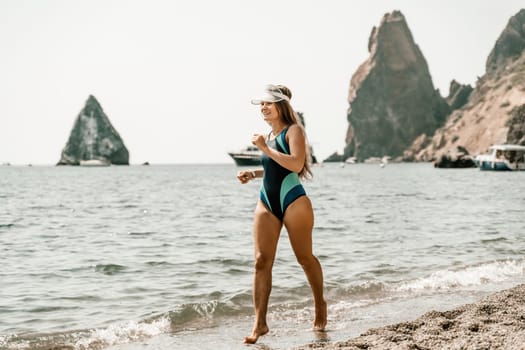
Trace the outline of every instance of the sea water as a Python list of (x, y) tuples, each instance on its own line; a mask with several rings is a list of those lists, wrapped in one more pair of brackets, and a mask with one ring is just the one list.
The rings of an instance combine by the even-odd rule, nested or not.
[[(251, 292), (253, 265), (252, 219), (261, 180), (242, 185), (234, 178), (239, 168), (229, 164), (208, 165), (165, 165), (91, 168), (42, 166), (0, 166), (0, 349), (247, 349), (241, 339), (250, 333), (253, 322)], [(442, 310), (474, 301), (488, 293), (525, 282), (525, 172), (485, 172), (474, 169), (436, 169), (428, 164), (389, 164), (383, 168), (375, 164), (327, 165), (314, 167), (314, 179), (304, 184), (315, 210), (314, 251), (323, 266), (326, 298), (329, 305), (328, 332), (312, 333), (313, 307), (310, 289), (290, 247), (285, 229), (282, 233), (275, 262), (268, 320), (271, 331), (253, 348), (286, 349), (314, 342), (339, 341), (355, 336), (369, 328), (414, 318), (430, 310)]]

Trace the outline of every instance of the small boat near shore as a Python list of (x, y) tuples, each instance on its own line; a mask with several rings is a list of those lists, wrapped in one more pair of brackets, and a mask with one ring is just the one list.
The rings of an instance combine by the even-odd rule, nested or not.
[(235, 161), (236, 165), (241, 166), (254, 166), (261, 165), (262, 152), (255, 146), (250, 145), (245, 147), (238, 151), (232, 152), (228, 152), (228, 155)]
[(495, 145), (490, 147), (488, 153), (483, 155), (479, 155), (474, 158), (474, 161), (477, 167), (481, 170), (510, 171), (525, 170), (525, 146), (509, 144), (504, 144), (500, 145)]
[(101, 167), (110, 166), (111, 164), (111, 162), (109, 160), (105, 159), (90, 159), (88, 160), (81, 160), (79, 161), (79, 165), (85, 167)]

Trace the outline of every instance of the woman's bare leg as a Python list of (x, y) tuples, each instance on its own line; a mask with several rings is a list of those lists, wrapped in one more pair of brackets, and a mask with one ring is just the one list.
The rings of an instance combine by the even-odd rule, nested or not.
[(284, 221), (293, 250), (299, 263), (302, 267), (309, 283), (314, 297), (315, 309), (314, 330), (320, 331), (324, 331), (327, 323), (327, 305), (324, 299), (323, 292), (323, 274), (321, 266), (317, 258), (313, 255), (312, 246), (312, 233), (314, 221), (313, 209), (309, 197), (303, 196), (294, 201), (286, 210)]
[(244, 339), (244, 342), (252, 344), (256, 342), (259, 337), (265, 334), (269, 331), (266, 321), (267, 308), (272, 285), (272, 269), (274, 261), (279, 237), (282, 226), (281, 222), (272, 214), (268, 211), (266, 207), (259, 201), (255, 210), (254, 221), (254, 243), (255, 265), (253, 292), (253, 299), (255, 315), (255, 319), (252, 334)]

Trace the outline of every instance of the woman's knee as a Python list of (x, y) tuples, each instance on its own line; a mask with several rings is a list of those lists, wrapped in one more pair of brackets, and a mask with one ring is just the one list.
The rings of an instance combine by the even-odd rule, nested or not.
[(313, 255), (309, 254), (311, 255), (302, 255), (296, 256), (297, 262), (305, 269), (311, 268), (314, 264), (317, 264), (317, 258)]
[(261, 253), (263, 252), (257, 252), (255, 256), (255, 261), (254, 265), (256, 271), (262, 271), (267, 270), (272, 268), (273, 264), (273, 257), (267, 254)]

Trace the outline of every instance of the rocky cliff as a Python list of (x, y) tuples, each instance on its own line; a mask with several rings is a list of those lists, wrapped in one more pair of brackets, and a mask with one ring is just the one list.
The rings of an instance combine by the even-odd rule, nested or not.
[(435, 133), (422, 133), (404, 153), (403, 159), (407, 161), (431, 161), (462, 149), (473, 155), (483, 153), (493, 144), (510, 143), (525, 145), (525, 9), (523, 9), (510, 19), (487, 59), (485, 75), (479, 78), (473, 91), (469, 95), (466, 103), (449, 115), (444, 126), (440, 127)]
[(384, 15), (379, 26), (373, 28), (368, 45), (369, 57), (352, 76), (348, 96), (349, 107), (347, 112), (348, 128), (343, 159), (355, 157), (359, 160), (375, 157), (389, 156), (394, 157), (400, 156), (416, 137), (422, 133), (431, 134), (443, 124), (451, 109), (445, 100), (434, 87), (425, 58), (415, 43), (402, 12), (395, 11)]
[(94, 96), (90, 95), (84, 107), (79, 114), (75, 122), (69, 138), (62, 152), (61, 157), (57, 165), (79, 165), (80, 161), (89, 160), (98, 160), (119, 165), (129, 165), (129, 153), (120, 136), (110, 122), (99, 103)]

